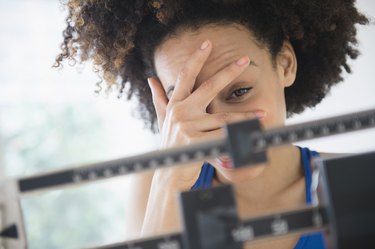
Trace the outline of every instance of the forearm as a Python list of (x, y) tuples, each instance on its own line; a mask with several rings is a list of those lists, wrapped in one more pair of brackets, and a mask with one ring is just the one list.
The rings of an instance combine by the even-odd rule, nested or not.
[(127, 240), (136, 239), (140, 237), (144, 218), (147, 205), (148, 198), (151, 186), (153, 176), (153, 172), (143, 172), (145, 173), (140, 173), (126, 176), (124, 179), (125, 187), (124, 185), (125, 210), (125, 215), (124, 219), (125, 225), (125, 239)]
[(150, 194), (141, 232), (141, 237), (147, 236), (179, 230), (180, 226), (180, 223), (177, 210), (178, 206), (177, 201), (177, 191), (171, 191), (168, 186), (154, 188)]
[(183, 191), (189, 190), (197, 178), (199, 173), (200, 166), (194, 165), (193, 167), (189, 166), (177, 169), (172, 169), (156, 171), (153, 177), (144, 220), (143, 223), (141, 235), (142, 237), (156, 235), (154, 234), (166, 233), (180, 230), (181, 226), (178, 198), (179, 193)]

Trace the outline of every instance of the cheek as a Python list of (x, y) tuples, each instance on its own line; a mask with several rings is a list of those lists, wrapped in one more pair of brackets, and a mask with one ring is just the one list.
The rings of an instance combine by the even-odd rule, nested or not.
[(260, 105), (265, 107), (267, 110), (269, 115), (267, 115), (270, 125), (277, 125), (285, 122), (286, 112), (285, 103), (284, 86), (282, 83), (279, 75), (271, 65), (265, 69), (262, 73), (262, 77), (260, 81), (259, 88), (259, 101)]
[(215, 100), (211, 103), (207, 109), (207, 113), (214, 113), (227, 112), (231, 113), (235, 112), (239, 113), (244, 112), (251, 112), (262, 111), (265, 113), (265, 117), (261, 119), (263, 127), (267, 128), (280, 126), (284, 125), (286, 117), (286, 112), (284, 95), (283, 91), (274, 87), (268, 87), (266, 86), (255, 93), (247, 100), (243, 102), (235, 104), (229, 104), (221, 101)]
[(271, 126), (281, 126), (285, 125), (286, 115), (286, 109), (285, 98), (283, 89), (281, 89), (275, 93), (273, 97), (274, 98), (273, 105), (269, 107), (272, 108), (272, 116), (273, 118)]
[(281, 126), (285, 123), (286, 115), (285, 103), (284, 98), (284, 92), (273, 91), (276, 89), (270, 89), (262, 91), (257, 95), (253, 97), (247, 107), (251, 111), (256, 110), (260, 110), (265, 112), (265, 117), (261, 119), (262, 124), (264, 128), (269, 128)]

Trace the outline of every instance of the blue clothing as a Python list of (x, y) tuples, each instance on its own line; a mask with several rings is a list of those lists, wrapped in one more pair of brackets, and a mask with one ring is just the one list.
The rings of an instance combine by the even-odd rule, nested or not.
[[(301, 164), (303, 165), (305, 177), (306, 187), (306, 204), (312, 204), (313, 199), (311, 190), (312, 180), (312, 174), (310, 164), (312, 158), (320, 156), (317, 152), (311, 151), (307, 148), (300, 148), (302, 161)], [(324, 249), (326, 248), (324, 240), (324, 236), (322, 232), (309, 233), (311, 234), (302, 235), (298, 241), (294, 249)], [(191, 189), (207, 188), (211, 186), (214, 178), (215, 170), (213, 166), (206, 162), (202, 166), (200, 174), (197, 180)]]

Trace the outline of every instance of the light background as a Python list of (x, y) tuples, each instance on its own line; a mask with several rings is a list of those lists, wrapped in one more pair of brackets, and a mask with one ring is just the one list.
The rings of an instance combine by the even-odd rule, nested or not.
[[(48, 0), (18, 0), (12, 1), (0, 0), (0, 177), (28, 175), (47, 170), (128, 156), (157, 148), (159, 138), (143, 128), (143, 123), (132, 116), (133, 104), (116, 98), (116, 93), (106, 96), (94, 94), (97, 77), (92, 71), (90, 64), (73, 68), (66, 65), (62, 71), (50, 68), (59, 50), (66, 13), (61, 7), (58, 1)], [(73, 248), (117, 242), (123, 238), (122, 216), (125, 211), (122, 190), (122, 178), (77, 189), (56, 191), (40, 196), (27, 199), (22, 202), (29, 242), (29, 248)], [(354, 74), (345, 75), (345, 81), (334, 87), (328, 97), (315, 108), (288, 120), (288, 124), (357, 111), (375, 107), (374, 59), (375, 55), (375, 24), (360, 28), (358, 33), (359, 45), (362, 55), (355, 61), (350, 62)], [(300, 145), (327, 152), (361, 152), (375, 149), (375, 130), (361, 132), (300, 143)], [(358, 7), (371, 17), (375, 17), (375, 0), (358, 0)]]
[[(374, 61), (375, 57), (375, 29), (374, 22), (369, 26), (360, 26), (358, 30), (359, 49), (362, 53), (357, 60), (350, 62), (353, 74), (345, 74), (345, 81), (333, 87), (331, 92), (316, 108), (307, 110), (302, 114), (294, 117), (286, 122), (289, 124), (302, 122), (310, 120), (342, 114), (373, 108), (375, 107), (375, 80), (374, 73), (375, 65)], [(375, 130), (369, 130), (332, 137), (312, 141), (308, 141), (298, 144), (315, 149), (319, 151), (344, 153), (349, 152), (361, 152), (375, 149)], [(375, 13), (375, 1), (367, 0), (358, 0), (357, 6), (374, 21)]]

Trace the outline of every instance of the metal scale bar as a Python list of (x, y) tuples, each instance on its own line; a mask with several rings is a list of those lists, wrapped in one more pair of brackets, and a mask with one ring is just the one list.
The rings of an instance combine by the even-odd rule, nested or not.
[(328, 220), (325, 208), (323, 207), (316, 206), (314, 207), (310, 207), (298, 210), (290, 211), (282, 213), (278, 213), (243, 221), (243, 222), (230, 230), (232, 239), (238, 243), (248, 242), (269, 238), (297, 233), (302, 233), (315, 232), (313, 231), (328, 229)]
[(174, 249), (241, 249), (244, 243), (275, 238), (281, 236), (329, 230), (329, 240), (335, 249), (375, 248), (375, 185), (373, 178), (375, 171), (374, 165), (375, 151), (354, 155), (344, 156), (328, 159), (315, 160), (319, 183), (318, 195), (320, 192), (319, 206), (314, 206), (263, 215), (243, 220), (238, 218), (233, 186), (229, 185), (222, 185), (212, 188), (182, 192), (179, 197), (182, 210), (183, 230), (181, 234), (174, 234), (176, 239), (173, 243), (169, 243), (170, 247), (160, 247), (172, 235), (165, 235), (158, 238), (147, 238), (137, 241), (136, 247), (131, 243), (124, 242), (108, 248), (141, 249), (159, 249), (163, 248)]
[(269, 147), (282, 145), (304, 140), (308, 140), (318, 138), (350, 132), (375, 127), (375, 109), (365, 111), (314, 121), (268, 130), (261, 132), (250, 134), (253, 142), (254, 153), (264, 150)]
[(143, 154), (131, 157), (109, 161), (68, 169), (22, 178), (18, 180), (20, 194), (37, 190), (41, 190), (50, 188), (77, 184), (99, 180), (108, 178), (118, 176), (159, 168), (197, 161), (202, 161), (210, 157), (216, 157), (226, 152), (224, 140), (216, 140), (189, 146), (183, 146), (166, 150), (162, 150)]
[[(219, 139), (197, 144), (152, 152), (131, 157), (99, 163), (32, 176), (21, 178), (17, 180), (20, 194), (25, 194), (33, 191), (78, 184), (86, 182), (90, 182), (117, 176), (148, 170), (199, 161), (225, 154), (230, 154), (228, 141), (224, 139)], [(245, 144), (252, 143), (249, 149), (244, 151), (245, 154), (256, 153), (260, 151), (265, 151), (268, 146), (278, 146), (289, 143), (305, 140), (333, 135), (375, 127), (375, 108), (371, 110), (309, 122), (263, 131), (245, 131), (247, 136), (242, 136)], [(236, 161), (234, 157), (235, 166)]]
[(101, 247), (95, 247), (95, 249), (182, 249), (182, 238), (180, 233), (176, 233), (172, 234), (169, 234), (157, 237), (154, 237), (143, 240), (136, 240), (123, 243), (118, 243)]
[[(262, 239), (289, 235), (299, 233), (313, 232), (319, 230), (323, 230), (328, 228), (328, 221), (327, 216), (323, 207), (310, 207), (292, 211), (288, 211), (245, 220), (231, 224), (226, 224), (225, 234), (221, 236), (231, 241), (235, 245), (241, 246), (243, 243), (256, 241)], [(113, 244), (94, 248), (103, 249), (175, 249), (192, 249), (183, 243), (183, 235), (180, 233), (174, 233), (172, 234), (168, 234), (158, 237), (147, 238), (134, 241)], [(206, 236), (205, 239), (210, 240)], [(222, 222), (225, 223), (225, 218)]]
[[(12, 197), (17, 198), (19, 194), (26, 194), (36, 190), (47, 190), (55, 187), (59, 187), (98, 180), (140, 171), (204, 160), (210, 157), (216, 157), (222, 154), (230, 154), (231, 149), (231, 142), (239, 142), (235, 140), (230, 141), (226, 140), (219, 140), (166, 150), (153, 152), (136, 156), (64, 170), (18, 179), (12, 182), (18, 186), (18, 190), (14, 189), (17, 193)], [(375, 109), (366, 111), (290, 126), (265, 131), (249, 130), (241, 127), (239, 134), (235, 134), (240, 143), (245, 149), (241, 148), (241, 153), (260, 153), (270, 146), (277, 146), (298, 141), (333, 135), (375, 127)], [(279, 236), (294, 233), (320, 230), (325, 229), (328, 225), (324, 208), (306, 208), (301, 210), (273, 214), (268, 217), (263, 217), (242, 221), (231, 222), (226, 228), (226, 235), (236, 244), (274, 236)], [(115, 248), (138, 249), (146, 248), (173, 249), (190, 248), (181, 242), (185, 235), (175, 233), (145, 240), (135, 241), (111, 247), (107, 246), (103, 248)], [(255, 121), (246, 121), (250, 123)], [(231, 129), (229, 125), (227, 130)], [(236, 130), (232, 128), (232, 132)]]

